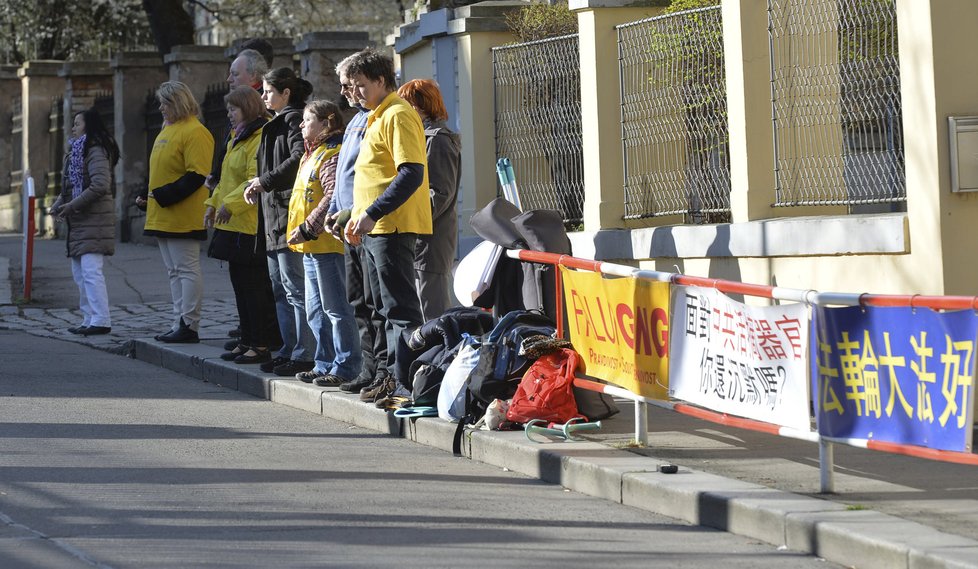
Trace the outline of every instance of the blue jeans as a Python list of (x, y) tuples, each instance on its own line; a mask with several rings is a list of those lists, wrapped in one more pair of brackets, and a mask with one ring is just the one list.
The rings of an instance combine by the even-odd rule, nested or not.
[(338, 253), (303, 254), (305, 271), (306, 315), (317, 341), (314, 371), (325, 374), (332, 374), (349, 381), (357, 378), (361, 370), (362, 360), (358, 330), (353, 308), (346, 296), (344, 256)]
[(269, 272), (275, 303), (275, 309), (284, 346), (274, 355), (288, 358), (294, 361), (307, 362), (311, 361), (315, 352), (316, 340), (305, 317), (305, 281), (302, 254), (286, 249), (267, 252)]

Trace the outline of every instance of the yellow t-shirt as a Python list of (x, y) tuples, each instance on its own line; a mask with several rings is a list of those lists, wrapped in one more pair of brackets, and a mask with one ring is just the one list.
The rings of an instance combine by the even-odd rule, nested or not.
[(391, 93), (368, 115), (367, 126), (355, 166), (353, 218), (357, 218), (382, 194), (397, 175), (397, 167), (404, 163), (418, 163), (424, 166), (423, 182), (407, 201), (394, 211), (378, 220), (371, 234), (407, 233), (432, 234), (432, 224), (424, 130), (420, 117), (412, 107), (395, 93)]
[[(210, 171), (214, 148), (214, 141), (212, 136), (196, 117), (188, 118), (165, 126), (157, 137), (149, 160), (149, 187), (150, 191), (175, 181), (188, 172), (193, 172), (206, 176)], [(208, 196), (208, 189), (202, 185), (195, 193), (175, 204), (163, 208), (151, 196), (148, 201), (145, 229), (149, 231), (158, 231), (168, 233), (188, 233), (203, 230), (204, 201)]]

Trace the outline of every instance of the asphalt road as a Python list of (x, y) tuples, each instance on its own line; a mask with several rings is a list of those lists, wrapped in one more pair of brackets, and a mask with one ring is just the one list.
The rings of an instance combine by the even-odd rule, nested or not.
[(595, 499), (496, 468), (217, 387), (146, 364), (71, 343), (0, 330), (0, 565), (3, 569), (98, 567), (229, 567), (585, 567), (794, 568), (834, 566), (823, 561), (758, 542)]

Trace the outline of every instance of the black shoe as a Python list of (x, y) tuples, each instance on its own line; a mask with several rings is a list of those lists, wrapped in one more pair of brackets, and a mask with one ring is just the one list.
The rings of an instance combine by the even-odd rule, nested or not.
[(156, 340), (166, 343), (200, 343), (198, 332), (193, 330), (188, 327), (181, 327), (175, 331), (157, 336)]
[(233, 349), (220, 355), (220, 359), (227, 361), (233, 361), (239, 356), (247, 352), (250, 348), (241, 344), (236, 343)]
[(333, 374), (327, 374), (314, 379), (313, 383), (318, 386), (325, 387), (336, 387), (347, 381), (343, 378)]
[(224, 350), (228, 351), (232, 351), (239, 346), (241, 340), (235, 339), (226, 342), (223, 346)]
[(111, 332), (111, 328), (103, 326), (87, 326), (82, 328), (76, 333), (84, 336), (101, 335), (107, 334)]
[(367, 377), (361, 377), (351, 381), (343, 383), (339, 386), (340, 391), (351, 393), (359, 393), (363, 388), (368, 386), (373, 382), (373, 378)]
[(161, 342), (165, 342), (167, 338), (172, 337), (178, 330), (170, 330), (170, 331), (160, 334), (154, 336), (154, 339)]
[(71, 327), (67, 329), (67, 332), (74, 334), (80, 334), (83, 329), (87, 327), (88, 326), (81, 325), (79, 326)]
[(272, 372), (277, 376), (286, 377), (292, 377), (301, 372), (307, 372), (313, 370), (315, 366), (314, 362), (303, 362), (292, 360), (286, 362), (273, 368)]
[(273, 373), (274, 368), (283, 364), (289, 361), (289, 358), (281, 356), (278, 356), (260, 365), (261, 371), (267, 373)]
[(240, 326), (237, 327), (228, 331), (227, 335), (231, 338), (240, 338), (241, 336), (241, 330)]
[(271, 359), (271, 354), (267, 348), (251, 348), (246, 352), (238, 355), (234, 358), (233, 362), (237, 364), (255, 364), (265, 362)]

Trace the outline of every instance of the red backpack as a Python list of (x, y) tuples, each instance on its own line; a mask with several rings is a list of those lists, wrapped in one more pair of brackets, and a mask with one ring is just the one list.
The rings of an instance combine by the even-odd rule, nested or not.
[(574, 376), (580, 360), (579, 354), (572, 349), (562, 348), (538, 358), (525, 373), (513, 398), (506, 416), (509, 421), (525, 423), (535, 419), (544, 420), (551, 423), (565, 423), (575, 417), (580, 417), (573, 391)]

